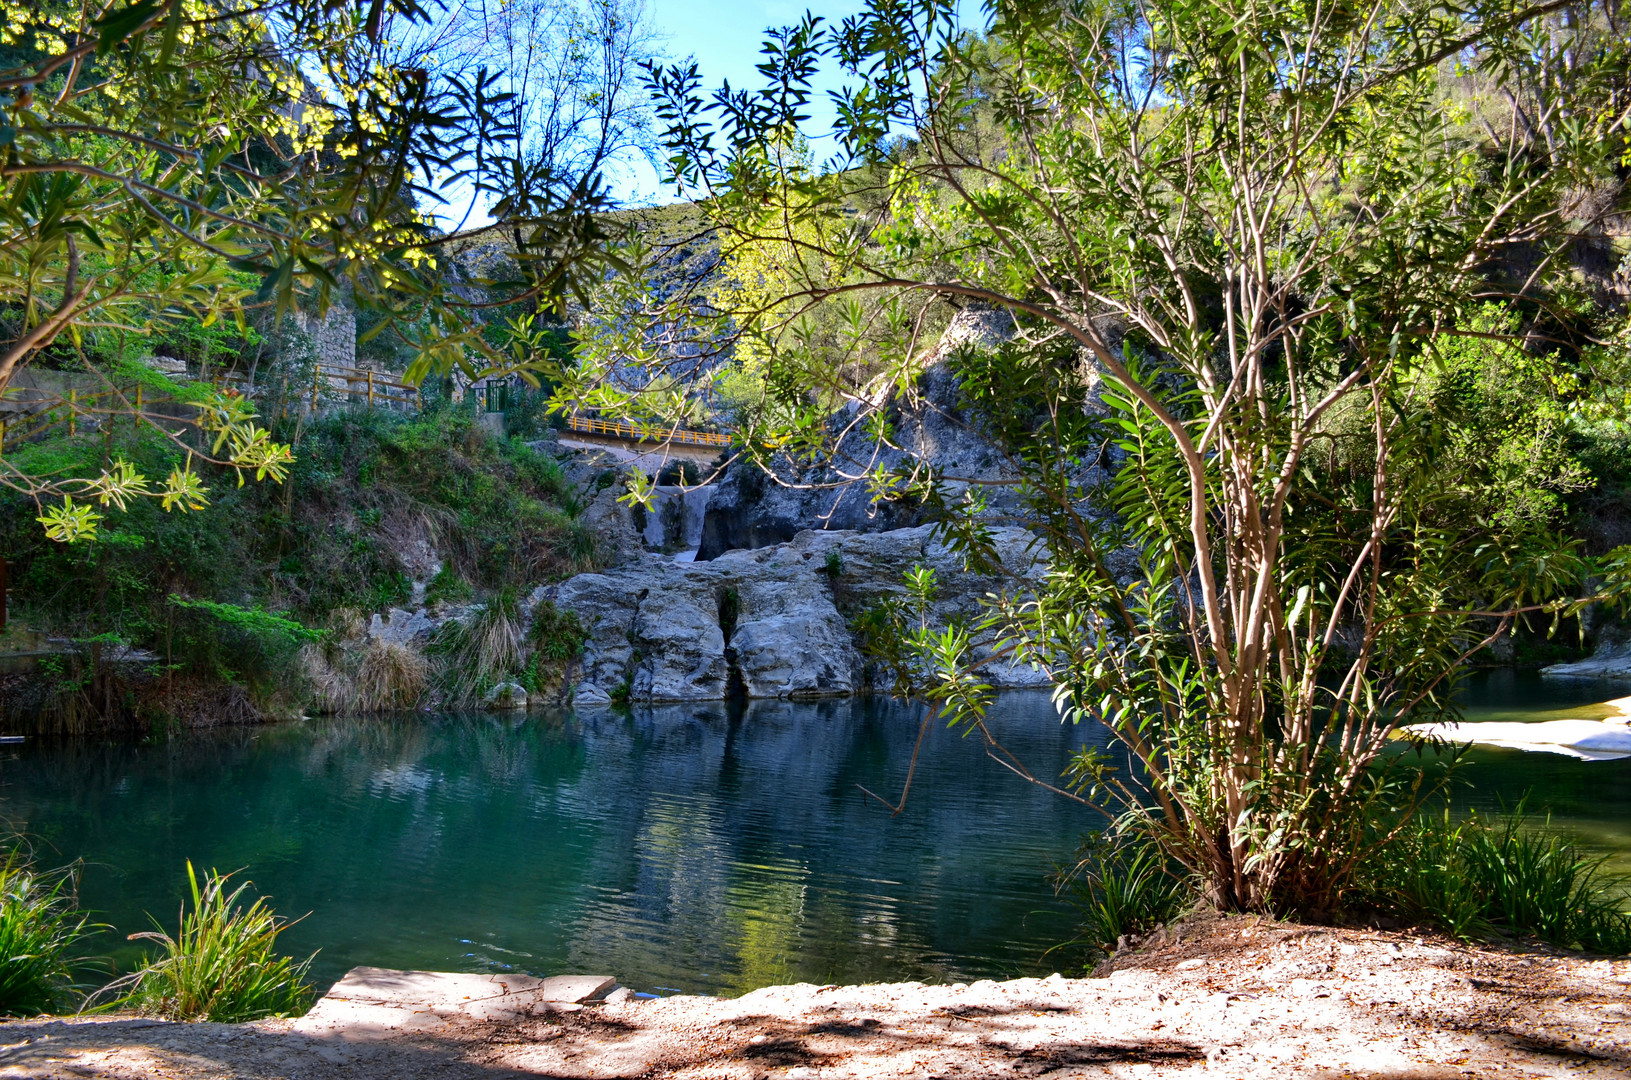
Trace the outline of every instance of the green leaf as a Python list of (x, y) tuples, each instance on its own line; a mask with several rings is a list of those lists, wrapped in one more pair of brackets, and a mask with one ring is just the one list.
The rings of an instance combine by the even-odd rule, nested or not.
[[(97, 51), (98, 57), (107, 55), (117, 44), (121, 43), (145, 23), (164, 6), (166, 0), (138, 0), (129, 7), (109, 12), (91, 23), (99, 32)], [(175, 0), (174, 6), (178, 11), (181, 7), (179, 0)]]

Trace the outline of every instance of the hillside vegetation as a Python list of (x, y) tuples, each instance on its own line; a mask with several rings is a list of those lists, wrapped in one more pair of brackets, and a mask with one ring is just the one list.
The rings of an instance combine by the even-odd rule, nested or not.
[[(8, 721), (64, 731), (102, 725), (141, 729), (164, 723), (217, 723), (293, 713), (318, 698), (309, 663), (311, 651), (357, 638), (368, 614), (413, 601), (416, 580), (430, 603), (471, 601), (589, 568), (595, 563), (595, 537), (576, 520), (580, 508), (555, 458), (485, 432), (465, 406), (439, 405), (417, 415), (352, 410), (280, 425), (297, 452), (287, 482), (236, 485), (230, 472), (213, 475), (208, 508), (190, 513), (167, 512), (145, 499), (112, 516), (93, 540), (65, 546), (43, 536), (33, 502), (12, 492), (0, 496), (0, 548), (10, 557), (13, 622), (73, 644), (26, 693), (19, 684), (4, 696)], [(185, 464), (186, 452), (155, 428), (122, 426), (116, 432), (61, 436), (9, 452), (27, 470), (94, 473), (114, 454), (154, 476)], [(418, 695), (385, 694), (390, 705), (414, 705)], [(132, 649), (153, 659), (121, 661)]]

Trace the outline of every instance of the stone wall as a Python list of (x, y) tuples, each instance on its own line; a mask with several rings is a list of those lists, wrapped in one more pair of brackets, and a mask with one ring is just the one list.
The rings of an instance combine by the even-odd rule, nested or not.
[(324, 317), (320, 319), (314, 314), (301, 311), (294, 312), (294, 320), (299, 330), (309, 338), (315, 359), (325, 366), (352, 368), (356, 366), (356, 313), (338, 304), (331, 305)]

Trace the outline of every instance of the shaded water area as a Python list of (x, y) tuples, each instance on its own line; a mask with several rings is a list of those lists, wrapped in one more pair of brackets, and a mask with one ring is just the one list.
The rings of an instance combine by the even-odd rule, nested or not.
[[(1455, 805), (1494, 813), (1513, 808), (1525, 795), (1538, 820), (1549, 812), (1553, 822), (1610, 856), (1614, 869), (1631, 872), (1631, 758), (1588, 762), (1556, 754), (1505, 748), (1474, 746), (1462, 760), (1452, 797)], [(1597, 703), (1631, 695), (1631, 685), (1623, 681), (1543, 678), (1534, 671), (1498, 670), (1474, 674), (1460, 696), (1467, 721), (1539, 721), (1571, 718), (1602, 719), (1611, 711), (1592, 707)]]
[[(316, 720), (257, 729), (188, 734), (151, 742), (37, 741), (0, 748), (0, 815), (62, 860), (84, 858), (83, 902), (118, 929), (97, 944), (126, 970), (139, 955), (122, 935), (149, 928), (147, 912), (173, 925), (184, 884), (184, 863), (245, 871), (285, 915), (311, 913), (285, 936), (289, 952), (320, 951), (313, 974), (323, 987), (355, 964), (446, 970), (606, 973), (641, 991), (733, 994), (780, 982), (948, 981), (1052, 972), (1069, 960), (1046, 950), (1072, 934), (1070, 911), (1055, 900), (1047, 876), (1101, 817), (1020, 779), (987, 758), (979, 742), (936, 727), (929, 733), (904, 812), (894, 816), (858, 786), (896, 798), (904, 781), (921, 714), (884, 699), (804, 704), (756, 702), (743, 709), (710, 705), (522, 716), (483, 714)], [(1631, 867), (1631, 761), (1582, 761), (1540, 753), (1478, 748), (1466, 755), (1456, 803), (1495, 810), (1523, 796)], [(1595, 716), (1590, 704), (1631, 692), (1624, 684), (1544, 681), (1531, 674), (1498, 672), (1474, 676), (1463, 695), (1469, 720)], [(1045, 694), (1002, 695), (991, 726), (1038, 777), (1054, 778), (1082, 743), (1104, 745), (1103, 729), (1060, 725)]]
[[(119, 932), (99, 943), (127, 968), (138, 956), (123, 934), (148, 928), (146, 912), (174, 924), (184, 882), (184, 863), (245, 871), (285, 915), (310, 914), (283, 939), (299, 955), (321, 948), (314, 971), (323, 986), (355, 964), (446, 970), (609, 973), (637, 990), (731, 993), (788, 981), (949, 980), (1055, 971), (1061, 960), (1041, 954), (1071, 932), (1046, 878), (1099, 815), (1025, 782), (986, 759), (979, 742), (936, 727), (927, 738), (905, 811), (894, 817), (856, 785), (896, 798), (911, 756), (920, 714), (882, 699), (809, 704), (757, 702), (740, 711), (713, 705), (525, 716), (465, 715), (315, 720), (260, 729), (192, 734), (146, 744), (80, 741), (9, 746), (0, 767), (0, 814), (66, 858), (86, 859), (81, 899)], [(1054, 778), (1080, 742), (1103, 733), (1060, 725), (1044, 695), (1008, 695), (992, 722), (1037, 774)]]

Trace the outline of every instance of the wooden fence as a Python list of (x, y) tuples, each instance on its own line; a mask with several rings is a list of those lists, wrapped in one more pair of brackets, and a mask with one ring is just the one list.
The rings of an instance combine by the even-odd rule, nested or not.
[[(322, 396), (343, 396), (348, 404), (357, 398), (369, 408), (419, 408), (422, 404), (419, 388), (389, 375), (371, 370), (333, 365), (319, 365), (315, 370), (307, 412), (317, 412)], [(284, 401), (289, 402), (288, 385), (285, 384)], [(335, 380), (343, 380), (344, 387), (334, 386)], [(288, 404), (284, 405), (284, 415), (288, 414)], [(298, 394), (299, 399), (306, 396), (303, 391)]]
[[(27, 411), (9, 421), (0, 412), (0, 454), (7, 444), (41, 437), (51, 429), (63, 425), (72, 437), (87, 418), (99, 428), (105, 416), (109, 424), (122, 416), (133, 416), (137, 421), (174, 420), (175, 416), (145, 411), (153, 408), (188, 404), (183, 400), (168, 395), (154, 396), (140, 386), (89, 394), (70, 389), (63, 396), (31, 391), (37, 396), (26, 399)], [(293, 412), (317, 413), (325, 399), (365, 405), (369, 408), (412, 409), (423, 407), (420, 389), (379, 371), (321, 364), (315, 371), (309, 389), (282, 383), (280, 414), (286, 418)], [(573, 415), (566, 419), (568, 430), (636, 442), (667, 443), (708, 447), (729, 447), (731, 437), (722, 433), (659, 427)], [(231, 373), (210, 380), (216, 386), (253, 396), (267, 388), (250, 386), (241, 374)], [(509, 400), (505, 386), (472, 387), (489, 412), (495, 403)], [(12, 400), (26, 400), (13, 393)]]
[[(64, 394), (47, 394), (29, 387), (27, 398), (15, 390), (6, 396), (25, 407), (10, 418), (0, 412), (0, 454), (8, 441), (13, 444), (43, 436), (52, 429), (63, 426), (71, 437), (88, 421), (95, 427), (123, 416), (133, 416), (138, 421), (175, 420), (176, 416), (147, 411), (163, 405), (175, 406), (189, 403), (170, 395), (155, 395), (139, 384), (130, 388), (90, 393), (70, 389)], [(309, 388), (283, 383), (280, 412), (285, 418), (294, 412), (315, 413), (325, 400), (343, 399), (346, 403), (366, 404), (367, 408), (416, 409), (422, 404), (418, 388), (381, 372), (340, 366), (322, 365), (317, 368)], [(212, 377), (209, 381), (218, 388), (234, 390), (252, 396), (266, 387), (252, 387), (239, 372)]]
[[(159, 415), (146, 413), (146, 409), (176, 401), (168, 396), (152, 397), (139, 385), (122, 391), (110, 390), (88, 395), (70, 388), (65, 395), (46, 395), (34, 390), (36, 396), (25, 400), (30, 409), (12, 420), (0, 414), (0, 453), (4, 452), (7, 441), (15, 444), (43, 435), (50, 429), (60, 425), (65, 426), (70, 437), (76, 434), (82, 421), (89, 418), (99, 426), (99, 417), (135, 416), (139, 419), (156, 419)], [(24, 400), (16, 395), (12, 400)]]

